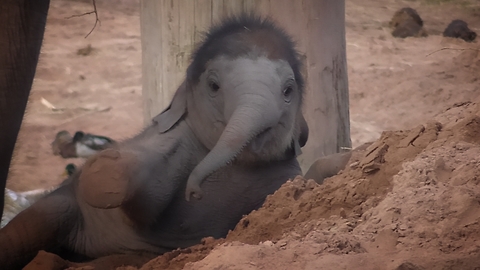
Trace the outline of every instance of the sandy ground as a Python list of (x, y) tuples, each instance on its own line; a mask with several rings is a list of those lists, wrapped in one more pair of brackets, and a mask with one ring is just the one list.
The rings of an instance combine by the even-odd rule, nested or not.
[[(457, 4), (453, 1), (440, 5), (432, 3), (441, 1), (348, 0), (346, 13), (352, 140), (355, 147), (367, 142), (374, 142), (355, 151), (346, 169), (320, 186), (313, 182), (298, 178), (286, 184), (266, 201), (263, 207), (244, 218), (225, 240), (206, 239), (202, 245), (165, 254), (143, 265), (145, 258), (115, 258), (93, 262), (97, 269), (108, 269), (123, 265), (120, 269), (279, 269), (480, 269), (480, 192), (478, 176), (480, 172), (480, 102), (479, 98), (480, 56), (478, 41), (471, 44), (458, 40), (443, 38), (440, 34), (451, 20), (460, 18), (468, 22), (471, 28), (480, 34), (480, 7), (466, 9), (466, 4)], [(109, 136), (118, 140), (134, 135), (142, 127), (141, 88), (141, 53), (138, 11), (135, 5), (125, 4), (107, 8), (99, 3), (101, 25), (88, 38), (84, 38), (94, 24), (94, 15), (68, 19), (64, 18), (92, 10), (90, 4), (79, 1), (53, 0), (51, 8), (40, 62), (8, 185), (13, 190), (29, 190), (58, 184), (65, 164), (71, 162), (52, 155), (50, 145), (57, 131), (66, 129), (72, 132), (79, 130)], [(407, 5), (417, 9), (430, 36), (423, 38), (394, 39), (386, 25), (396, 10)], [(30, 265), (36, 269), (62, 269), (68, 266), (80, 267), (43, 253)], [(54, 112), (41, 103), (42, 97), (63, 110)], [(77, 51), (90, 45), (94, 48), (88, 55), (79, 55)], [(465, 50), (444, 50), (428, 55), (443, 47), (472, 48)], [(78, 165), (83, 160), (73, 160)]]

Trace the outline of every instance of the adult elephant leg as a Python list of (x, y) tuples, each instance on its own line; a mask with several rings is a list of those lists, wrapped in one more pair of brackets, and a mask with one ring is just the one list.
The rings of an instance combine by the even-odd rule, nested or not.
[(2, 0), (0, 8), (0, 119), (0, 216), (3, 216), (4, 202), (4, 193), (10, 164), (14, 148), (22, 121), (34, 77), (44, 33), (50, 0)]
[(67, 250), (72, 239), (68, 235), (75, 235), (75, 226), (80, 224), (80, 211), (76, 203), (72, 184), (61, 187), (52, 193), (41, 199), (30, 207), (20, 213), (7, 224), (4, 228), (0, 230), (0, 261), (1, 269), (21, 269), (35, 257), (40, 250), (58, 250), (63, 248)]

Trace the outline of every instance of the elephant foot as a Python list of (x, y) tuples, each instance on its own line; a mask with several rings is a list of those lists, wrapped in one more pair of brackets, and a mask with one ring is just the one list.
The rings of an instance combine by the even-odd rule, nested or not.
[(79, 179), (79, 190), (80, 194), (87, 203), (93, 207), (98, 208), (107, 209), (119, 207), (124, 202), (127, 195), (129, 183), (132, 178), (132, 172), (137, 160), (133, 154), (123, 152), (113, 149), (106, 149), (89, 159), (83, 167)]

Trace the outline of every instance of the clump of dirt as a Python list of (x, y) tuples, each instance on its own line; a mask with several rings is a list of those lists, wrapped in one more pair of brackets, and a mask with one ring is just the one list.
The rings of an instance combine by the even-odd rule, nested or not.
[(77, 51), (77, 55), (87, 56), (92, 54), (95, 50), (91, 45), (92, 44), (88, 44), (86, 47), (78, 49)]
[(472, 31), (468, 26), (468, 25), (465, 21), (456, 19), (452, 21), (443, 32), (443, 36), (448, 37), (456, 38), (460, 38), (468, 42), (473, 42), (477, 36), (476, 32)]
[(152, 260), (140, 268), (142, 270), (159, 270), (164, 269), (181, 270), (188, 263), (199, 261), (205, 258), (216, 246), (224, 243), (226, 241), (223, 239), (215, 239), (211, 237), (206, 238), (202, 239), (202, 243), (198, 245), (184, 249), (180, 249), (169, 252)]
[(426, 32), (423, 27), (423, 21), (415, 9), (409, 7), (405, 7), (397, 11), (394, 15), (388, 25), (393, 29), (392, 36), (400, 38), (413, 37), (425, 37), (429, 35)]
[(27, 270), (47, 270), (45, 269), (54, 270), (82, 270), (105, 269), (121, 269), (125, 270), (130, 269), (136, 269), (136, 267), (140, 267), (156, 256), (150, 254), (146, 255), (145, 254), (135, 255), (114, 255), (101, 258), (95, 260), (87, 263), (76, 263), (64, 260), (60, 257), (54, 254), (43, 251), (40, 251), (37, 255), (27, 266), (22, 269)]
[(91, 270), (95, 269), (102, 270), (112, 269), (123, 270), (137, 270), (135, 269), (150, 270), (165, 269), (178, 270), (182, 269), (187, 263), (199, 261), (203, 259), (217, 246), (225, 243), (225, 239), (215, 239), (211, 237), (207, 237), (202, 240), (201, 244), (183, 249), (179, 249), (168, 252), (158, 257), (151, 254), (127, 255), (115, 255), (99, 258), (89, 262), (83, 263), (76, 263), (65, 260), (54, 254), (43, 251), (40, 251), (37, 255), (24, 269), (29, 270)]

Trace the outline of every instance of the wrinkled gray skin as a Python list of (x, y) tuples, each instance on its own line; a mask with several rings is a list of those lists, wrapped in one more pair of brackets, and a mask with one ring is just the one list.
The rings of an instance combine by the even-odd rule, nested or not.
[[(224, 166), (238, 156), (247, 145), (247, 151), (242, 152), (241, 160), (269, 162), (273, 160), (282, 159), (287, 149), (292, 145), (292, 138), (298, 134), (295, 130), (295, 122), (300, 104), (300, 94), (299, 90), (293, 90), (292, 96), (285, 97), (282, 92), (289, 84), (296, 89), (293, 71), (287, 62), (283, 60), (272, 61), (264, 57), (255, 57), (249, 58), (232, 60), (225, 58), (214, 59), (207, 67), (208, 71), (201, 76), (199, 84), (193, 87), (192, 96), (188, 103), (193, 105), (188, 110), (206, 119), (202, 121), (186, 119), (201, 142), (212, 151), (195, 168), (190, 175), (187, 184), (186, 197), (187, 201), (191, 193), (200, 199), (203, 193), (199, 187), (200, 182), (211, 173)], [(213, 91), (209, 85), (211, 82), (220, 85), (223, 91)], [(269, 129), (268, 133), (261, 133)]]
[[(294, 81), (292, 69), (286, 61), (267, 59), (262, 51), (256, 51), (245, 57), (230, 59), (219, 56), (208, 62), (198, 82), (185, 81), (178, 89), (169, 108), (155, 118), (153, 124), (138, 135), (92, 157), (60, 187), (15, 217), (0, 233), (0, 264), (8, 269), (21, 267), (30, 261), (41, 249), (56, 253), (68, 259), (95, 258), (112, 254), (138, 253), (142, 251), (160, 254), (175, 248), (195, 245), (205, 236), (224, 237), (244, 215), (261, 206), (266, 196), (272, 193), (289, 179), (302, 174), (295, 154), (306, 142), (309, 130), (301, 113), (301, 92)], [(185, 200), (192, 190), (201, 200)], [(185, 195), (188, 180), (194, 183)], [(284, 92), (290, 86), (292, 91)], [(197, 187), (202, 181), (202, 189)], [(215, 91), (217, 83), (220, 89)]]

